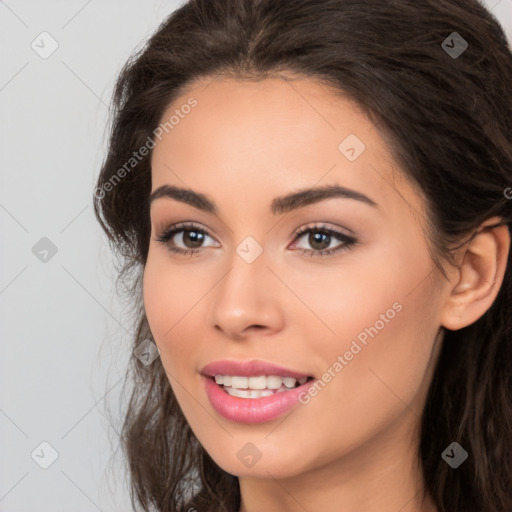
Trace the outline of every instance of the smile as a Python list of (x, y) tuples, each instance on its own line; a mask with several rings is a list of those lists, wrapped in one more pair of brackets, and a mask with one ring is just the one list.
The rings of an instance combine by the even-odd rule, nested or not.
[(227, 393), (231, 396), (247, 399), (250, 398), (254, 399), (258, 398), (271, 396), (275, 394), (285, 392), (305, 384), (311, 377), (304, 377), (300, 379), (296, 379), (292, 377), (284, 377), (273, 375), (267, 376), (263, 375), (250, 377), (244, 376), (216, 375), (215, 382)]
[(224, 418), (237, 423), (259, 423), (271, 421), (283, 415), (299, 403), (298, 397), (307, 391), (314, 382), (313, 376), (270, 363), (256, 360), (248, 361), (223, 360), (208, 364), (201, 371), (204, 388), (208, 399), (214, 410)]

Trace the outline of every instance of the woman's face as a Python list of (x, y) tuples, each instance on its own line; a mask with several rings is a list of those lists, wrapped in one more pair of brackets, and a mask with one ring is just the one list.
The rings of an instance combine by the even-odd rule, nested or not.
[[(425, 204), (417, 190), (407, 182), (393, 161), (375, 126), (348, 100), (337, 97), (325, 87), (308, 79), (286, 80), (275, 78), (256, 82), (225, 79), (194, 84), (164, 114), (162, 123), (175, 116), (156, 144), (152, 157), (152, 192), (161, 190), (151, 203), (151, 238), (144, 276), (144, 302), (149, 324), (175, 395), (195, 435), (219, 466), (236, 476), (286, 477), (337, 464), (345, 468), (374, 463), (373, 453), (393, 464), (417, 442), (417, 430), (438, 349), (441, 308), (446, 290), (436, 278), (423, 228)], [(179, 229), (164, 242), (156, 240), (176, 224)], [(328, 187), (341, 187), (336, 194), (322, 195)], [(207, 209), (203, 196), (215, 206), (215, 212)], [(223, 375), (216, 384), (214, 374)]]

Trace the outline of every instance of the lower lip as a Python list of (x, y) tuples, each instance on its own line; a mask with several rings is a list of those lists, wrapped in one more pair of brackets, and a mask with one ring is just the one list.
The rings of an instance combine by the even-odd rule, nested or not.
[(229, 420), (241, 423), (261, 423), (273, 420), (284, 414), (298, 404), (298, 397), (303, 393), (307, 392), (308, 388), (314, 383), (314, 380), (309, 381), (302, 385), (284, 392), (276, 393), (272, 396), (257, 398), (243, 398), (231, 396), (227, 393), (210, 377), (203, 376), (205, 388), (209, 400), (213, 407), (220, 415)]

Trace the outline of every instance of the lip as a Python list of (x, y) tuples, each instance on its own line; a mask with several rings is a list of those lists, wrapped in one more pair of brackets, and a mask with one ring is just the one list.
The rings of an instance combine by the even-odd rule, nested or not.
[(302, 378), (312, 376), (310, 375), (301, 373), (267, 362), (259, 360), (244, 361), (224, 360), (213, 362), (205, 366), (201, 371), (202, 375), (213, 377), (217, 375), (246, 376), (276, 375), (282, 377), (292, 377), (298, 380)]
[(271, 421), (283, 415), (299, 403), (298, 399), (301, 394), (306, 393), (309, 387), (316, 382), (314, 378), (299, 386), (267, 397), (254, 398), (242, 398), (229, 395), (214, 380), (215, 375), (249, 376), (274, 375), (285, 377), (292, 377), (297, 379), (308, 377), (308, 375), (290, 370), (264, 361), (254, 361), (242, 362), (225, 360), (209, 364), (202, 369), (202, 378), (207, 396), (212, 406), (218, 414), (233, 422), (254, 424)]

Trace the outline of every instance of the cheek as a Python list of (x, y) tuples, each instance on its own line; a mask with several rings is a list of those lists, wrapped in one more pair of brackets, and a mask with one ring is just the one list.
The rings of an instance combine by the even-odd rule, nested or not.
[[(320, 385), (317, 397), (311, 397), (312, 416), (330, 421), (336, 418), (335, 425), (351, 417), (357, 425), (357, 418), (367, 418), (368, 433), (390, 421), (409, 407), (419, 416), (421, 412), (421, 398), (428, 387), (429, 365), (435, 362), (430, 359), (438, 326), (435, 319), (437, 304), (430, 279), (431, 263), (427, 253), (419, 252), (412, 257), (409, 252), (390, 248), (388, 255), (384, 250), (379, 261), (371, 262), (373, 256), (363, 257), (348, 272), (345, 268), (338, 279), (323, 280), (323, 295), (319, 288), (309, 287), (309, 304), (318, 311), (323, 321), (336, 333), (324, 337), (321, 343), (310, 343), (308, 349), (311, 354), (321, 352), (324, 372), (320, 378), (327, 384)], [(329, 414), (324, 413), (332, 403), (340, 404), (335, 413), (331, 407)], [(346, 433), (350, 426), (346, 425), (342, 429)], [(335, 437), (341, 435), (333, 431)]]
[[(145, 311), (152, 334), (156, 343), (160, 349), (163, 364), (167, 367), (178, 358), (169, 356), (172, 351), (173, 356), (177, 356), (176, 352), (187, 352), (187, 347), (191, 347), (190, 340), (184, 339), (183, 329), (187, 324), (187, 319), (194, 313), (193, 309), (208, 290), (204, 282), (194, 278), (190, 270), (181, 271), (177, 265), (172, 268), (166, 258), (157, 248), (156, 255), (149, 254), (144, 273), (143, 290)], [(180, 339), (188, 342), (180, 343), (174, 341)]]
[(417, 304), (416, 295), (413, 291), (420, 281), (419, 276), (428, 273), (429, 265), (427, 259), (418, 254), (412, 259), (408, 253), (401, 253), (398, 249), (382, 247), (377, 252), (373, 249), (362, 249), (346, 256), (342, 263), (336, 268), (311, 267), (290, 277), (295, 284), (294, 291), (307, 305), (312, 314), (305, 314), (303, 304), (298, 304), (303, 309), (301, 316), (295, 316), (298, 322), (317, 326), (322, 329), (321, 344), (317, 336), (312, 338), (316, 351), (321, 347), (334, 348), (338, 353), (349, 348), (351, 340), (357, 337), (364, 343), (365, 338), (370, 338), (368, 331), (374, 332), (375, 328), (381, 333), (389, 330), (390, 324), (397, 323), (397, 317), (405, 317), (403, 309), (411, 310), (410, 314), (417, 315), (416, 306), (421, 309), (422, 304)]

